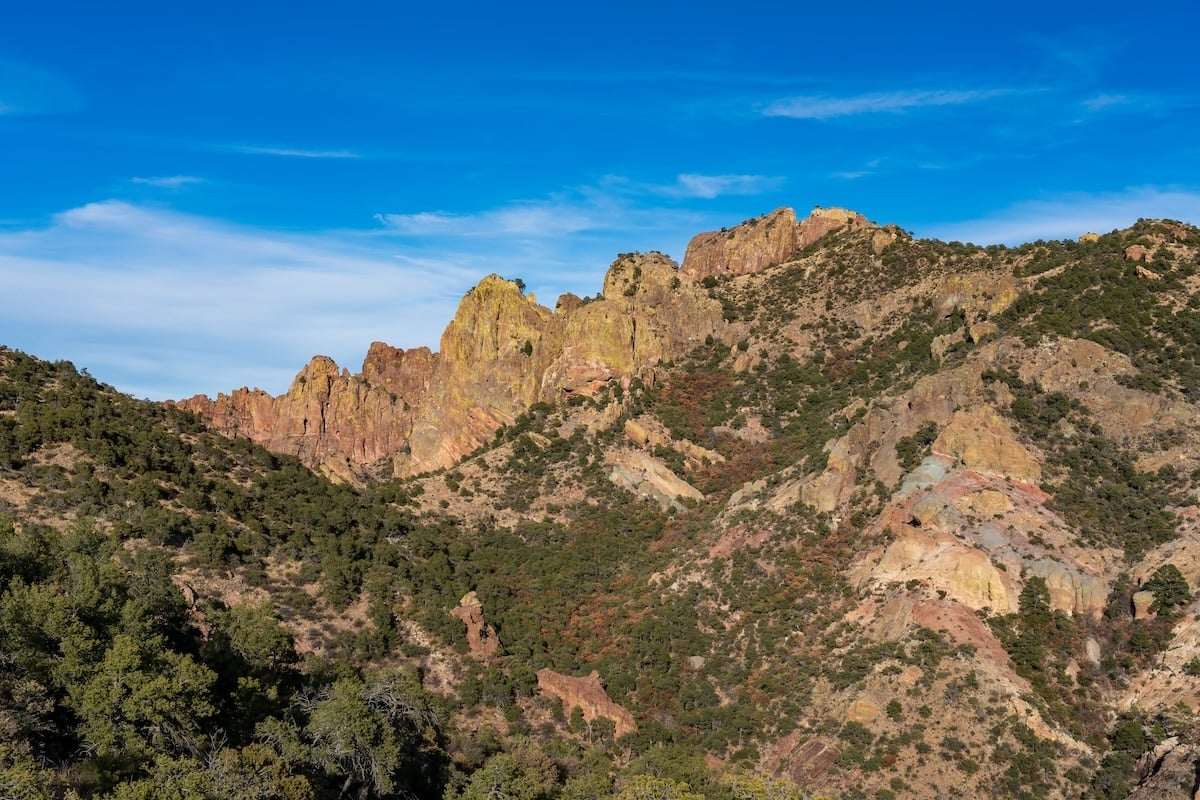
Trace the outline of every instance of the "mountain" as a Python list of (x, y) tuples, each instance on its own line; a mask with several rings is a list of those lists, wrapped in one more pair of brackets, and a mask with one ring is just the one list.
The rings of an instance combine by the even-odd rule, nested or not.
[[(552, 313), (514, 281), (490, 275), (465, 296), (436, 353), (373, 344), (357, 376), (318, 355), (280, 398), (249, 390), (162, 406), (136, 402), (59, 365), (0, 350), (0, 544), (4, 551), (0, 657), (12, 666), (0, 684), (0, 780), (95, 796), (482, 797), (832, 797), (1195, 798), (1200, 757), (1200, 427), (1200, 229), (1171, 220), (1142, 220), (1124, 230), (1006, 248), (922, 240), (844, 209), (783, 210), (693, 238), (680, 266), (659, 253), (619, 255), (596, 298), (561, 297)], [(177, 702), (155, 705), (136, 689), (160, 674)]]

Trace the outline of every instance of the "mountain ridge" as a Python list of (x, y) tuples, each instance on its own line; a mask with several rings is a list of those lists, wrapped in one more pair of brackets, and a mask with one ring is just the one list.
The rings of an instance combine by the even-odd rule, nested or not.
[[(705, 279), (758, 272), (840, 228), (869, 225), (862, 215), (840, 209), (817, 209), (799, 223), (791, 209), (783, 208), (728, 230), (693, 237), (681, 266), (660, 254), (623, 254), (606, 270), (600, 295), (585, 302), (569, 294), (559, 298), (554, 313), (524, 293), (523, 283), (489, 275), (467, 293), (444, 333), (437, 354), (420, 347), (406, 352), (373, 342), (360, 372), (352, 375), (324, 356), (316, 356), (297, 376), (286, 393), (277, 397), (245, 388), (210, 399), (203, 394), (174, 403), (207, 418), (216, 430), (249, 438), (277, 452), (290, 454), (339, 478), (352, 480), (387, 474), (378, 463), (392, 456), (391, 473), (401, 476), (452, 465), (534, 402), (554, 402), (570, 392), (590, 395), (612, 380), (627, 385), (657, 363), (680, 356), (707, 336), (725, 336), (717, 308), (697, 286)], [(879, 229), (887, 239), (896, 235)]]
[[(114, 778), (94, 791), (106, 799), (122, 779), (162, 785), (184, 767), (208, 785), (228, 777), (187, 743), (208, 726), (230, 737), (222, 758), (265, 759), (325, 798), (346, 789), (381, 798), (403, 774), (422, 775), (424, 796), (477, 797), (497, 786), (536, 786), (543, 799), (627, 796), (648, 780), (674, 798), (683, 782), (707, 797), (833, 797), (1194, 798), (1200, 740), (1200, 363), (1200, 230), (1174, 221), (1141, 220), (1125, 230), (1007, 248), (921, 240), (841, 210), (821, 210), (809, 230), (840, 222), (807, 243), (786, 209), (696, 238), (681, 268), (660, 254), (624, 254), (612, 264), (599, 299), (562, 298), (551, 313), (513, 281), (490, 275), (465, 298), (437, 353), (372, 345), (359, 377), (318, 356), (281, 399), (247, 391), (229, 419), (283, 442), (275, 456), (179, 409), (123, 399), (67, 369), (0, 352), (0, 537), (15, 579), (0, 591), (0, 642), (19, 642), (16, 676), (35, 680), (62, 711), (51, 723), (0, 675), (0, 725), (21, 733), (18, 755), (0, 745), (0, 769), (48, 754), (80, 769), (110, 758)], [(90, 611), (91, 656), (64, 673), (36, 648), (76, 640), (63, 612), (30, 614), (52, 586), (84, 586), (91, 552), (114, 581), (148, 580), (138, 552), (177, 564), (188, 591), (144, 625), (171, 639), (180, 670), (193, 662), (248, 693), (246, 706), (214, 691), (197, 699), (250, 716), (253, 726), (201, 703), (181, 719), (180, 744), (135, 733), (99, 740), (105, 663), (122, 659), (130, 641), (98, 624), (114, 615)], [(415, 749), (370, 780), (332, 757), (329, 720), (412, 679), (408, 696), (444, 706)], [(220, 642), (244, 642), (247, 621), (294, 638), (259, 658), (304, 658), (292, 688), (234, 669)], [(405, 737), (408, 724), (378, 704), (361, 713)], [(58, 730), (65, 745), (46, 745), (28, 719)], [(62, 602), (86, 606), (99, 595), (62, 588)], [(398, 413), (397, 435), (361, 419)], [(302, 468), (297, 456), (342, 482), (333, 484)], [(86, 740), (99, 755), (65, 755)], [(85, 705), (76, 674), (95, 684)], [(129, 759), (153, 751), (176, 761)]]

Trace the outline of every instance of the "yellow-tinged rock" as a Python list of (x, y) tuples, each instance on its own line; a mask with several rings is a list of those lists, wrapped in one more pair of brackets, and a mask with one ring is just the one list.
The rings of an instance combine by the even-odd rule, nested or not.
[(933, 445), (933, 452), (956, 459), (967, 469), (983, 473), (1036, 483), (1041, 479), (1040, 464), (1035, 456), (1018, 442), (1011, 425), (990, 406), (980, 406), (968, 411), (956, 411), (950, 423), (940, 433)]
[(945, 594), (949, 598), (974, 609), (990, 608), (997, 613), (1015, 612), (1017, 595), (1007, 574), (995, 567), (986, 553), (944, 535), (929, 535), (920, 530), (906, 527), (895, 532), (895, 537), (869, 576), (878, 583), (916, 579)]
[(963, 504), (966, 509), (985, 516), (991, 516), (1010, 513), (1014, 507), (1012, 500), (1002, 492), (988, 489), (982, 489), (969, 495), (964, 499)]
[(845, 717), (846, 721), (851, 721), (866, 724), (873, 722), (882, 714), (883, 709), (877, 701), (866, 695), (861, 695), (851, 703), (846, 712)]

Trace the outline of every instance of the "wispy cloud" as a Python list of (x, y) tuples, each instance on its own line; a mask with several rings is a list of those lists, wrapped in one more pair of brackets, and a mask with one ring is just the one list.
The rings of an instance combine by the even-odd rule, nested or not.
[(278, 394), (311, 356), (322, 352), (355, 371), (371, 340), (385, 340), (402, 347), (436, 344), (460, 297), (481, 275), (451, 258), (434, 258), (361, 233), (338, 231), (307, 234), (285, 234), (114, 201), (85, 205), (57, 215), (48, 226), (0, 232), (0, 274), (4, 274), (9, 308), (0, 323), (0, 342), (48, 358), (68, 358), (125, 391), (158, 399), (258, 385)]
[(234, 152), (245, 154), (310, 159), (357, 159), (363, 156), (353, 150), (339, 149), (312, 149), (250, 145), (234, 145), (228, 148)]
[(135, 177), (131, 178), (131, 183), (149, 186), (156, 188), (172, 189), (173, 190), (182, 188), (186, 186), (203, 182), (203, 179), (195, 176), (183, 175), (175, 175), (173, 176), (151, 177)]
[(882, 163), (883, 158), (876, 158), (864, 163), (861, 167), (857, 169), (836, 171), (830, 174), (831, 177), (843, 180), (855, 180), (875, 174)]
[(1010, 89), (981, 89), (977, 90), (914, 90), (870, 93), (847, 96), (808, 95), (779, 99), (766, 106), (762, 112), (764, 116), (814, 120), (819, 121), (842, 117), (886, 113), (894, 114), (908, 112), (916, 109), (963, 105), (990, 100), (1015, 93)]
[(1105, 110), (1113, 107), (1126, 106), (1135, 102), (1135, 99), (1128, 95), (1120, 94), (1109, 94), (1103, 93), (1085, 100), (1081, 104), (1086, 110), (1094, 112)]
[(371, 341), (382, 340), (397, 346), (437, 345), (464, 292), (490, 272), (521, 278), (549, 306), (560, 293), (592, 294), (600, 289), (603, 271), (619, 251), (660, 249), (680, 255), (689, 236), (715, 222), (693, 211), (633, 204), (597, 187), (584, 187), (541, 199), (472, 212), (427, 212), (378, 215), (379, 228), (291, 234), (113, 200), (88, 204), (57, 214), (48, 225), (21, 224), (0, 230), (0, 267), (10, 311), (0, 318), (0, 343), (47, 358), (67, 358), (124, 391), (157, 399), (223, 391), (249, 384), (279, 394), (313, 354), (323, 353), (355, 371)]
[(381, 213), (375, 215), (375, 219), (391, 231), (410, 236), (439, 236), (450, 235), (461, 238), (516, 236), (538, 238), (553, 238), (602, 227), (603, 221), (587, 209), (573, 203), (540, 202), (519, 204), (470, 214), (459, 214), (440, 211), (405, 214)]
[(0, 59), (0, 115), (7, 116), (67, 113), (78, 110), (82, 105), (82, 100), (78, 92), (69, 83), (53, 73), (32, 65), (20, 62)]
[(1178, 219), (1194, 224), (1200, 221), (1200, 190), (1180, 188), (1134, 187), (1121, 192), (1105, 193), (1075, 193), (1014, 205), (1002, 211), (977, 219), (917, 227), (917, 234), (947, 240), (969, 241), (981, 244), (1003, 243), (1012, 245), (1039, 239), (1075, 238), (1085, 232), (1105, 232), (1129, 226), (1141, 217)]
[(599, 291), (604, 271), (618, 252), (660, 250), (681, 259), (689, 238), (700, 230), (714, 229), (727, 222), (729, 216), (676, 207), (642, 184), (617, 176), (607, 176), (596, 186), (573, 187), (538, 200), (528, 200), (466, 213), (445, 210), (376, 214), (381, 238), (394, 239), (419, 251), (451, 254), (457, 263), (475, 266), (479, 277), (492, 271), (509, 277), (521, 277), (544, 304), (552, 306), (555, 298), (566, 291), (585, 296)]
[(675, 184), (656, 188), (657, 192), (668, 196), (684, 198), (712, 199), (722, 196), (748, 196), (778, 190), (786, 183), (786, 178), (753, 174), (722, 174), (712, 175), (685, 173), (679, 175)]

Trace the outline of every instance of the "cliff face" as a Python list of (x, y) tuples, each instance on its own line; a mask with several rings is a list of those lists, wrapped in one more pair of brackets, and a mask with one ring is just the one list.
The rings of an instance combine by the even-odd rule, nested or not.
[(219, 432), (248, 437), (274, 451), (298, 456), (307, 464), (347, 481), (388, 472), (406, 475), (452, 465), (487, 440), (535, 401), (551, 402), (571, 393), (590, 395), (611, 382), (627, 388), (634, 377), (647, 374), (655, 364), (681, 356), (710, 335), (720, 335), (723, 325), (720, 305), (660, 253), (621, 255), (605, 276), (602, 298), (588, 302), (564, 295), (555, 313), (540, 305), (516, 283), (491, 274), (466, 294), (442, 337), (440, 354), (421, 348), (405, 351), (379, 342), (372, 344), (359, 374), (351, 375), (325, 356), (318, 356), (299, 373), (286, 394), (274, 398), (259, 390), (240, 389), (212, 400), (201, 395), (177, 404), (200, 414)]
[(860, 214), (842, 209), (814, 209), (808, 217), (798, 223), (794, 211), (789, 208), (780, 208), (764, 216), (744, 222), (732, 228), (698, 234), (688, 244), (681, 272), (698, 281), (711, 276), (758, 274), (770, 266), (787, 261), (796, 252), (814, 243), (833, 231), (848, 226), (867, 226), (869, 222)]
[(423, 405), (438, 358), (426, 348), (405, 351), (376, 342), (371, 347), (360, 374), (352, 375), (326, 356), (316, 356), (297, 375), (287, 393), (275, 398), (260, 390), (239, 389), (211, 400), (202, 394), (176, 404), (202, 415), (214, 429), (226, 434), (247, 437), (273, 451), (298, 457), (305, 463), (346, 481), (360, 476), (362, 467), (387, 457), (405, 444), (412, 430), (416, 409)]

